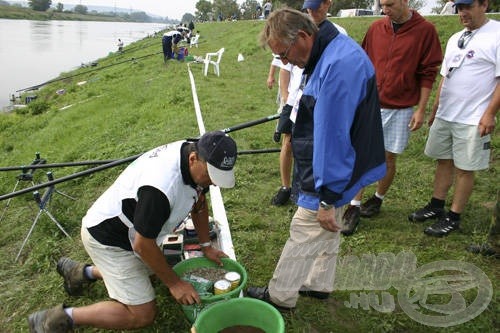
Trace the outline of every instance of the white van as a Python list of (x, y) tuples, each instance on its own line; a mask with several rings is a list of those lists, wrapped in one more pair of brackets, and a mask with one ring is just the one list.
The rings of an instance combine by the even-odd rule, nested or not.
[(341, 9), (338, 13), (337, 17), (346, 17), (365, 16), (369, 16), (374, 15), (374, 14), (373, 10), (367, 9)]

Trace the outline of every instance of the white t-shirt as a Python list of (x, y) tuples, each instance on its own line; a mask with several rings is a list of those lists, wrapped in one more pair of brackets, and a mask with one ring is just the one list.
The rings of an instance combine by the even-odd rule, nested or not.
[(439, 99), (439, 107), (435, 116), (447, 121), (473, 125), (477, 125), (492, 98), (493, 93), (497, 84), (500, 80), (500, 22), (491, 19), (485, 25), (473, 31), (470, 38), (466, 39), (464, 48), (460, 49), (457, 43), (465, 30), (455, 33), (448, 41), (440, 74), (445, 77)]
[(441, 12), (440, 11), (440, 15), (450, 15), (455, 13), (454, 2), (452, 1), (448, 1), (444, 6)]

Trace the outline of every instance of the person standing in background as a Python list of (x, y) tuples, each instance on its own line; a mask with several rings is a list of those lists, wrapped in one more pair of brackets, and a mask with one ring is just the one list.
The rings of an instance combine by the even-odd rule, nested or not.
[[(430, 202), (424, 207), (415, 211), (408, 217), (411, 222), (421, 222), (431, 219), (439, 219), (434, 224), (424, 229), (424, 233), (430, 236), (441, 237), (459, 229), (462, 213), (472, 193), (474, 181), (474, 171), (488, 169), (491, 151), (491, 136), (495, 127), (495, 118), (500, 106), (500, 23), (487, 17), (488, 0), (456, 0), (455, 4), (460, 22), (466, 29), (454, 34), (447, 43), (444, 61), (440, 73), (442, 75), (429, 121), (431, 126), (424, 153), (429, 157), (437, 160), (433, 193)], [(445, 200), (452, 185), (454, 185), (454, 192), (450, 210), (445, 214)]]
[(263, 6), (264, 15), (264, 19), (267, 19), (272, 10), (272, 5), (271, 0), (267, 0), (265, 4)]
[(453, 0), (450, 0), (446, 2), (442, 9), (440, 13), (440, 15), (451, 15), (456, 13), (455, 9), (454, 2)]
[(378, 181), (375, 194), (361, 205), (363, 190), (358, 193), (352, 201), (344, 216), (344, 224), (342, 233), (347, 236), (354, 233), (360, 221), (360, 217), (372, 217), (379, 213), (383, 200), (389, 189), (396, 174), (396, 159), (407, 147), (411, 131), (416, 131), (422, 126), (428, 101), (442, 58), (441, 46), (436, 29), (433, 24), (426, 20), (416, 11), (409, 8), (408, 0), (381, 0), (380, 4), (386, 16), (374, 22), (368, 30), (363, 40), (362, 45), (375, 67), (377, 82), (379, 93), (386, 155), (387, 173), (384, 178)]

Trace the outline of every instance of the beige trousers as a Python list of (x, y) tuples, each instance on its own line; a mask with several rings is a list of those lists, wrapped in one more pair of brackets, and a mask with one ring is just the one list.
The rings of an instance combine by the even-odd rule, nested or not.
[[(298, 290), (305, 289), (324, 292), (332, 292), (337, 259), (340, 243), (340, 232), (333, 233), (322, 228), (316, 218), (317, 211), (307, 209), (299, 207), (293, 217), (290, 227), (290, 236), (283, 249), (272, 278), (269, 283), (269, 292), (271, 301), (280, 306), (287, 307), (295, 307), (299, 295)], [(340, 223), (344, 212), (344, 206), (336, 209), (335, 219)]]

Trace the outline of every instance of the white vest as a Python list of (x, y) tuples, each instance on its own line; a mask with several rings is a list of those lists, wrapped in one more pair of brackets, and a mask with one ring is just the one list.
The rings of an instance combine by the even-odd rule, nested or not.
[(198, 195), (196, 190), (188, 184), (184, 183), (181, 172), (181, 146), (186, 141), (180, 141), (161, 146), (146, 152), (128, 166), (116, 180), (97, 200), (91, 207), (83, 219), (83, 225), (88, 228), (97, 225), (105, 220), (118, 216), (123, 223), (129, 227), (129, 237), (132, 243), (135, 232), (132, 224), (121, 211), (123, 200), (132, 198), (137, 201), (137, 194), (140, 187), (148, 185), (157, 188), (166, 195), (170, 204), (170, 216), (165, 222), (157, 238), (157, 245), (161, 244), (166, 235), (172, 232), (176, 225), (188, 215), (197, 199)]

